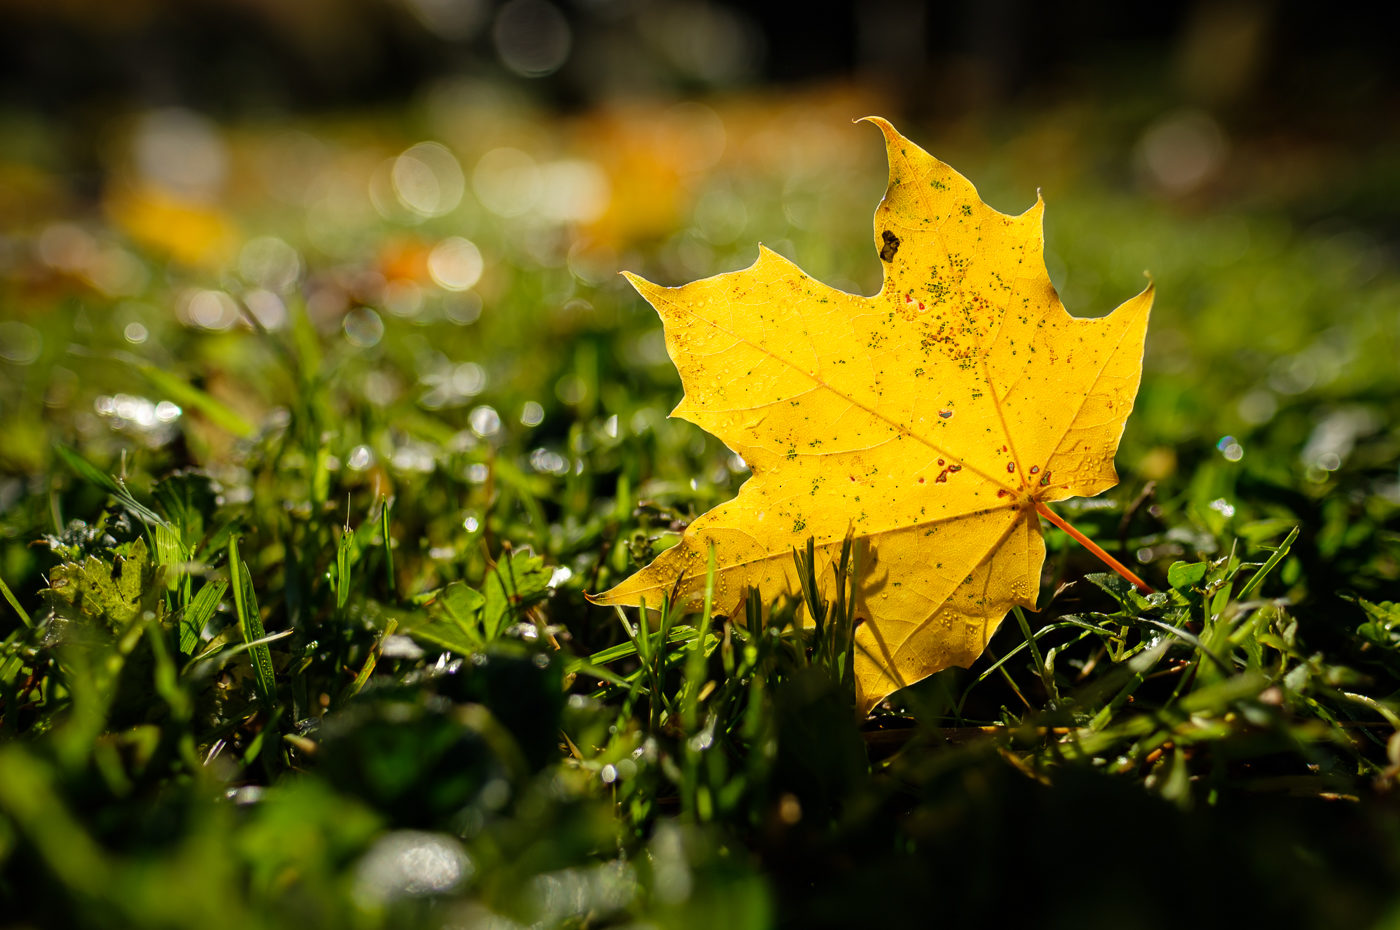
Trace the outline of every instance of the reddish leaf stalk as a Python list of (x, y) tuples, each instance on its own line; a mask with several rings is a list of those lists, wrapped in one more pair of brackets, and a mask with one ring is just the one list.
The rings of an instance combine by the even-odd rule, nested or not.
[(1036, 501), (1037, 512), (1072, 537), (1122, 577), (1127, 580), (1145, 594), (1155, 593), (1155, 590), (1120, 562), (1086, 536), (1048, 508), (1044, 503)]

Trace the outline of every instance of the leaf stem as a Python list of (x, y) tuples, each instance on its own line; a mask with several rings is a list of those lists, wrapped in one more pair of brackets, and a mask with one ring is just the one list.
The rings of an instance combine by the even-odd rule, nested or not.
[(1156, 591), (1120, 562), (1104, 550), (1089, 538), (1047, 507), (1043, 502), (1035, 501), (1036, 511), (1059, 528), (1068, 534), (1121, 576), (1133, 584), (1142, 592), (1148, 594)]

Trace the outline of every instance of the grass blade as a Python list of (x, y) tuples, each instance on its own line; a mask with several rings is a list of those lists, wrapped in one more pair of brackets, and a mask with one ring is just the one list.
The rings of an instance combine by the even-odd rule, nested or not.
[(213, 617), (219, 603), (229, 587), (228, 582), (220, 578), (207, 582), (194, 597), (185, 611), (179, 625), (180, 634), (179, 647), (182, 655), (191, 656), (198, 645), (204, 628)]
[(153, 526), (168, 525), (167, 521), (154, 511), (136, 499), (121, 481), (99, 469), (72, 449), (60, 443), (55, 443), (53, 448), (58, 456), (80, 477), (92, 484), (107, 491), (124, 507), (140, 520)]
[(352, 558), (355, 540), (353, 533), (347, 523), (341, 534), (336, 553), (336, 572), (335, 585), (336, 607), (338, 611), (344, 609), (348, 600), (351, 574)]
[(26, 627), (32, 628), (34, 624), (32, 619), (28, 613), (22, 606), (11, 590), (1, 578), (0, 581), (0, 593), (18, 615)]
[(387, 496), (383, 496), (380, 516), (383, 545), (385, 556), (385, 567), (388, 589), (392, 593), (396, 593), (396, 581), (394, 567), (392, 540), (390, 533), (390, 525), (391, 499)]
[(396, 619), (390, 618), (386, 623), (381, 635), (370, 650), (355, 679), (347, 687), (341, 697), (342, 701), (347, 700), (359, 693), (372, 675), (382, 651), (384, 642), (395, 633), (398, 623)]
[(1237, 596), (1237, 600), (1244, 600), (1257, 589), (1270, 572), (1285, 558), (1299, 535), (1300, 527), (1295, 526), (1280, 545), (1273, 552), (1267, 560), (1241, 589)]
[[(682, 700), (681, 711), (683, 727), (687, 733), (694, 731), (698, 721), (699, 692), (705, 672), (705, 644), (708, 637), (701, 635), (693, 640), (686, 658), (685, 671), (685, 688)], [(712, 544), (709, 553), (702, 614), (696, 626), (702, 633), (708, 630), (710, 624), (716, 573), (715, 549)]]
[(230, 537), (228, 550), (230, 579), (240, 631), (249, 648), (254, 668), (256, 687), (260, 698), (270, 709), (277, 704), (277, 692), (270, 650), (265, 642), (258, 642), (266, 636), (260, 617), (251, 578), (246, 565), (239, 556), (237, 535)]
[(1027, 620), (1021, 607), (1015, 606), (1013, 610), (1025, 640), (1025, 644), (1029, 650), (1037, 673), (1040, 678), (1048, 699), (1053, 702), (1058, 702), (1058, 694), (1053, 677), (1046, 665), (1035, 638), (1031, 633)]

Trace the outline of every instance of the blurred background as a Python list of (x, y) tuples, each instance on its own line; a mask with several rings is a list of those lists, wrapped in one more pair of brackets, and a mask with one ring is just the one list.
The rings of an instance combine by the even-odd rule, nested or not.
[[(558, 151), (593, 161), (595, 213), (633, 197), (654, 173), (698, 173), (754, 149), (752, 124), (778, 122), (755, 105), (832, 103), (832, 114), (811, 110), (834, 139), (860, 136), (828, 116), (864, 115), (863, 105), (937, 128), (934, 147), (1007, 141), (1004, 134), (1041, 127), (1041, 170), (1069, 170), (1065, 148), (1088, 125), (1111, 141), (1097, 170), (1159, 196), (1217, 204), (1259, 203), (1290, 208), (1304, 221), (1348, 211), (1386, 235), (1395, 232), (1394, 150), (1397, 64), (1387, 43), (1399, 16), (1373, 13), (1319, 17), (1309, 4), (1252, 0), (1158, 3), (1129, 16), (1112, 3), (934, 3), (911, 0), (755, 4), (689, 0), (316, 0), (291, 5), (267, 0), (138, 0), (120, 5), (80, 0), (0, 1), (0, 115), (4, 120), (4, 224), (13, 231), (105, 203), (136, 187), (153, 188), (183, 203), (247, 202), (270, 193), (283, 203), (321, 193), (332, 148), (367, 155), (396, 131), (446, 143), (458, 168), (474, 169), (485, 145), (530, 131)], [(642, 121), (689, 154), (648, 151), (625, 131)], [(281, 192), (245, 187), (258, 165), (283, 179)], [(701, 102), (664, 121), (648, 110), (681, 101)], [(639, 179), (614, 164), (628, 158), (649, 164)], [(347, 117), (360, 120), (358, 140), (345, 137)], [(310, 138), (277, 136), (277, 128), (299, 129)]]
[[(680, 0), (0, 0), (0, 505), (1, 653), (0, 900), (13, 888), (19, 924), (70, 926), (69, 907), (86, 907), (93, 926), (434, 926), (452, 917), (432, 897), (468, 883), (454, 926), (615, 926), (630, 912), (666, 927), (768, 927), (772, 900), (795, 926), (870, 924), (869, 906), (984, 924), (988, 902), (1036, 908), (1036, 926), (1178, 926), (1182, 912), (1223, 924), (1365, 926), (1393, 903), (1400, 741), (1391, 737), (1400, 611), (1400, 572), (1400, 57), (1393, 52), (1398, 14), (1297, 2), (730, 2)], [(1048, 271), (1071, 314), (1099, 316), (1156, 281), (1142, 388), (1117, 458), (1119, 487), (1057, 509), (1159, 588), (1176, 561), (1253, 559), (1300, 527), (1289, 554), (1248, 602), (1248, 687), (1183, 713), (1181, 661), (1133, 698), (1113, 685), (1121, 734), (1041, 788), (1000, 743), (916, 743), (903, 768), (871, 767), (847, 704), (794, 678), (738, 704), (735, 676), (707, 706), (758, 709), (689, 732), (643, 708), (617, 616), (583, 599), (628, 575), (747, 478), (745, 462), (691, 424), (666, 419), (681, 393), (655, 314), (617, 275), (626, 269), (667, 285), (749, 266), (761, 241), (831, 285), (871, 295), (881, 284), (870, 219), (885, 186), (884, 152), (872, 113), (969, 177), (994, 207), (1017, 214), (1045, 195)], [(82, 563), (92, 580), (137, 587), (135, 546), (152, 505), (180, 528), (151, 536), (183, 629), (178, 677), (155, 634), (134, 653), (108, 723), (94, 697), (70, 725), (51, 681), (89, 678), (69, 662), (49, 583)], [(926, 727), (1071, 721), (1032, 709), (1003, 664), (1030, 634), (1008, 621), (973, 670), (950, 669), (905, 692), (865, 732), (899, 719)], [(264, 707), (242, 654), (217, 675), (193, 651), (243, 640), (244, 605), (220, 586), (233, 535), (288, 699)], [(1053, 531), (1036, 623), (1119, 609), (1080, 579), (1100, 564)], [(1056, 673), (1098, 702), (1125, 669), (1077, 631)], [(491, 647), (440, 639), (451, 590), (494, 620)], [(632, 675), (633, 691), (610, 691), (580, 673), (565, 700), (561, 666), (585, 658)], [(717, 800), (706, 830), (677, 827), (678, 794), (700, 786)], [(1292, 656), (1261, 693), (1264, 633)], [(480, 703), (505, 722), (524, 756), (471, 715)], [(506, 600), (501, 564), (531, 596)], [(771, 719), (777, 742), (740, 752)]]

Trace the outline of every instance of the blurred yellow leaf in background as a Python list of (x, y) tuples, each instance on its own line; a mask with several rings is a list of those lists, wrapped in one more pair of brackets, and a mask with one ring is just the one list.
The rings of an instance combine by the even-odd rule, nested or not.
[(112, 195), (106, 202), (106, 210), (112, 222), (138, 243), (187, 266), (202, 268), (217, 268), (235, 254), (241, 240), (237, 229), (231, 219), (217, 207), (183, 200), (152, 187), (139, 187)]

